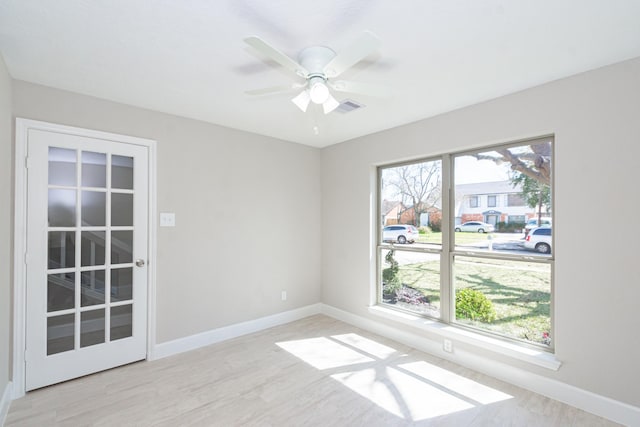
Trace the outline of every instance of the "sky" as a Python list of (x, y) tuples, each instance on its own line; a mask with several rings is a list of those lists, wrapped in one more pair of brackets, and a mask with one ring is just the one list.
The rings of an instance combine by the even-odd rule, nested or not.
[(487, 182), (504, 181), (509, 179), (509, 174), (510, 168), (506, 162), (498, 166), (495, 162), (488, 160), (478, 160), (470, 156), (462, 156), (455, 159), (455, 184), (465, 184)]

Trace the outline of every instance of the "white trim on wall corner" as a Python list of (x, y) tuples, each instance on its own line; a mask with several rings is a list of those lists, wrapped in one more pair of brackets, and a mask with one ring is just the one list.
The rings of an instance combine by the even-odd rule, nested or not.
[(472, 352), (457, 350), (453, 353), (447, 353), (443, 351), (441, 344), (399, 327), (395, 327), (336, 308), (325, 304), (321, 304), (321, 312), (328, 316), (363, 329), (394, 340), (419, 350), (442, 358), (517, 386), (554, 399), (588, 412), (627, 426), (640, 426), (640, 408), (603, 396), (581, 389), (577, 387), (490, 359), (478, 355)]
[(12, 382), (9, 381), (6, 386), (2, 395), (0, 399), (0, 426), (3, 426), (6, 420), (9, 410), (12, 399)]
[(288, 323), (307, 317), (321, 313), (321, 304), (317, 303), (311, 305), (271, 315), (264, 317), (219, 328), (185, 337), (163, 343), (153, 345), (149, 360), (155, 360), (196, 349), (220, 342)]

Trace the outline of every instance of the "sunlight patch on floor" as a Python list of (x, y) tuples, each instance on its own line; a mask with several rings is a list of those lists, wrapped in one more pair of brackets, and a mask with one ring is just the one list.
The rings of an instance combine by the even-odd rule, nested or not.
[(514, 398), (510, 395), (425, 361), (407, 362), (405, 355), (390, 347), (354, 333), (276, 343), (281, 348), (319, 370), (333, 369), (336, 373), (331, 373), (330, 377), (389, 412), (404, 419), (418, 421), (466, 410), (479, 406), (491, 404)]
[(402, 418), (415, 421), (435, 417), (473, 408), (474, 405), (426, 382), (393, 368), (381, 366), (379, 369), (385, 372), (374, 369), (368, 369), (331, 375), (331, 376), (355, 392), (368, 399), (380, 407)]
[(489, 404), (494, 403), (512, 398), (512, 396), (464, 377), (432, 364), (423, 361), (397, 365), (398, 367), (437, 385), (466, 398), (480, 404)]
[(377, 358), (382, 359), (386, 359), (397, 352), (395, 349), (379, 343), (373, 340), (366, 338), (354, 333), (348, 333), (350, 334), (334, 335), (330, 338), (332, 338), (364, 352)]
[(352, 365), (362, 363), (373, 362), (374, 359), (325, 337), (314, 338), (277, 343), (278, 346), (316, 368), (321, 370)]

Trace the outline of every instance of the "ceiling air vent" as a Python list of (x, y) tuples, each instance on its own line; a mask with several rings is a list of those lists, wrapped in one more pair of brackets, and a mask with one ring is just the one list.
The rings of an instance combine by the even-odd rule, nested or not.
[(339, 106), (335, 109), (336, 112), (343, 113), (348, 113), (353, 111), (364, 107), (364, 105), (352, 100), (348, 99), (343, 101), (342, 101)]

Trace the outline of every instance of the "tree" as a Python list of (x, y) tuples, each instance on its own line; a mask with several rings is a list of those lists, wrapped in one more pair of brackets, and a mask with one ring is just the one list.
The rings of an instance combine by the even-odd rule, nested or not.
[(529, 207), (537, 208), (539, 224), (541, 219), (543, 205), (548, 212), (551, 208), (551, 140), (514, 147), (498, 149), (494, 151), (475, 155), (478, 160), (491, 160), (498, 164), (509, 163), (511, 168), (511, 181), (514, 186), (521, 186), (524, 199)]
[(512, 171), (521, 173), (538, 182), (545, 185), (550, 186), (551, 182), (551, 141), (545, 141), (510, 148), (503, 148), (487, 153), (479, 153), (474, 156), (479, 160), (492, 160), (497, 164), (510, 163)]
[(543, 205), (548, 213), (551, 207), (551, 190), (549, 185), (542, 183), (519, 171), (512, 171), (511, 181), (514, 187), (521, 186), (523, 197), (528, 206), (532, 208), (536, 208), (538, 215), (538, 224), (541, 224), (542, 211)]
[(411, 207), (414, 211), (414, 225), (419, 226), (421, 214), (427, 212), (441, 201), (441, 161), (431, 161), (384, 169), (382, 177), (383, 187), (389, 190), (392, 197), (400, 198), (403, 205)]

